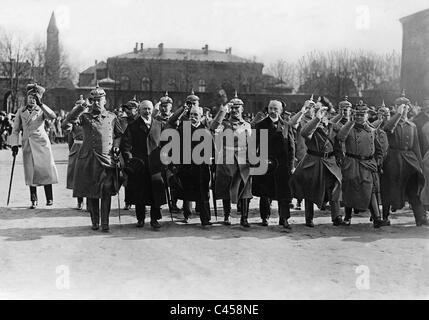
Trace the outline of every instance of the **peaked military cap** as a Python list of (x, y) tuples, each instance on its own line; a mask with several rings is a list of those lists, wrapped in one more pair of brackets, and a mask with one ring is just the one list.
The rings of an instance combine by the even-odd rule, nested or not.
[(37, 94), (41, 96), (43, 96), (44, 92), (45, 92), (45, 88), (44, 88), (36, 83), (31, 83), (33, 84), (29, 84), (26, 86), (27, 94)]
[(198, 96), (196, 96), (193, 90), (191, 90), (191, 94), (187, 96), (186, 101), (187, 102), (199, 101), (200, 100)]
[(160, 98), (160, 104), (172, 104), (173, 102), (173, 100), (168, 96), (168, 92), (166, 92), (164, 96)]
[(90, 93), (89, 98), (92, 99), (97, 99), (102, 97), (107, 95), (106, 94), (105, 92), (101, 87), (100, 89), (99, 84), (97, 80), (95, 89), (93, 89)]

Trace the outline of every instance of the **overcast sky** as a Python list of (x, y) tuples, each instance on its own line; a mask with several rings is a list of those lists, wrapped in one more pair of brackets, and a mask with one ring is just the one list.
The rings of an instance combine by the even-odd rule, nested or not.
[(429, 8), (428, 0), (231, 0), (76, 0), (72, 1), (44, 0), (1, 0), (0, 17), (0, 26), (9, 31), (15, 31), (29, 38), (44, 38), (51, 13), (55, 11), (60, 32), (60, 39), (64, 46), (70, 53), (71, 61), (81, 70), (94, 63), (94, 59), (103, 60), (110, 56), (132, 51), (136, 42), (143, 42), (145, 47), (155, 47), (162, 41), (165, 47), (202, 48), (207, 42), (209, 49), (222, 50), (232, 46), (232, 53), (247, 58), (256, 57), (257, 61), (268, 64), (280, 58), (293, 61), (312, 49), (328, 50), (337, 48), (366, 49), (381, 53), (401, 50), (402, 30), (399, 18)]

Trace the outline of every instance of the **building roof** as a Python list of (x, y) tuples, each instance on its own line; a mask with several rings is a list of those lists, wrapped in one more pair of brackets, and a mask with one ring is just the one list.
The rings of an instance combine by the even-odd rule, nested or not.
[(170, 60), (179, 60), (202, 61), (224, 62), (247, 63), (253, 62), (251, 60), (245, 59), (222, 51), (210, 50), (187, 49), (175, 48), (162, 48), (162, 54), (160, 54), (160, 48), (147, 48), (142, 51), (140, 50), (137, 52), (131, 52), (119, 55), (111, 58), (124, 59), (147, 59)]
[(420, 19), (424, 18), (429, 17), (429, 9), (426, 9), (404, 17), (398, 20), (402, 23), (407, 22), (411, 20)]
[[(94, 64), (93, 66), (90, 67), (81, 72), (81, 73), (86, 74), (94, 74), (95, 68)], [(98, 70), (107, 68), (107, 66), (106, 62), (102, 61), (100, 62), (98, 62), (96, 66)]]

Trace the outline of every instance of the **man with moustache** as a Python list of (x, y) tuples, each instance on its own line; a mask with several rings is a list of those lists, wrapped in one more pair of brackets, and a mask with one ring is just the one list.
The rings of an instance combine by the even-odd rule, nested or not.
[(374, 228), (378, 228), (386, 224), (381, 220), (380, 215), (377, 196), (379, 191), (379, 181), (378, 168), (382, 165), (383, 159), (383, 153), (381, 145), (378, 140), (376, 130), (368, 124), (369, 108), (361, 101), (356, 105), (353, 120), (349, 119), (342, 127), (337, 134), (337, 138), (345, 147), (345, 158), (342, 167), (342, 194), (345, 207), (345, 217), (344, 221), (346, 225), (350, 225), (351, 221), (353, 208), (363, 211), (369, 209), (372, 217)]
[(56, 118), (55, 113), (46, 105), (41, 101), (45, 90), (42, 86), (35, 84), (27, 84), (27, 103), (24, 107), (19, 108), (14, 119), (10, 141), (12, 148), (12, 155), (15, 157), (18, 153), (19, 135), (22, 130), (22, 148), (25, 182), (30, 188), (31, 209), (35, 209), (38, 204), (37, 191), (36, 186), (44, 186), (47, 206), (53, 206), (53, 201), (52, 184), (58, 183), (58, 175), (51, 148), (49, 137), (45, 129), (45, 120), (52, 120)]
[[(212, 225), (211, 221), (209, 198), (209, 194), (210, 172), (209, 165), (212, 148), (209, 155), (199, 154), (203, 159), (209, 160), (202, 163), (196, 163), (196, 159), (194, 159), (194, 148), (199, 145), (204, 137), (200, 137), (199, 141), (193, 141), (192, 136), (196, 130), (206, 131), (206, 137), (211, 138), (211, 134), (206, 124), (202, 122), (203, 118), (203, 110), (198, 104), (198, 100), (194, 99), (194, 103), (178, 109), (168, 121), (168, 127), (178, 129), (180, 136), (180, 164), (176, 164), (176, 177), (180, 182), (181, 188), (177, 190), (177, 198), (183, 200), (184, 222), (187, 223), (191, 212), (191, 202), (195, 201), (198, 209), (201, 223), (203, 227)], [(182, 117), (184, 112), (188, 113), (189, 120)], [(189, 151), (184, 145), (188, 143), (191, 145)], [(188, 154), (183, 154), (186, 149)], [(187, 161), (185, 161), (185, 157), (188, 157)]]
[(161, 206), (167, 203), (166, 198), (164, 182), (161, 173), (163, 166), (160, 159), (161, 139), (161, 132), (164, 128), (164, 124), (152, 117), (153, 109), (152, 101), (144, 100), (139, 104), (139, 117), (127, 127), (121, 142), (121, 151), (126, 165), (125, 169), (129, 176), (128, 184), (131, 200), (136, 206), (137, 227), (142, 228), (145, 222), (145, 206), (150, 206), (150, 224), (152, 228), (157, 229), (161, 227), (158, 220), (162, 219), (161, 210)]
[[(223, 149), (216, 149), (217, 157), (215, 191), (216, 191), (215, 198), (229, 200), (234, 204), (241, 203), (241, 217), (240, 224), (246, 228), (250, 227), (248, 221), (249, 205), (249, 201), (252, 197), (251, 190), (251, 185), (250, 166), (247, 160), (247, 142), (250, 138), (251, 134), (251, 125), (242, 119), (242, 115), (244, 108), (244, 104), (242, 100), (238, 98), (237, 93), (227, 106), (220, 105), (218, 112), (210, 125), (210, 129), (214, 134), (216, 142), (216, 136), (221, 134), (226, 130), (232, 132), (234, 141), (232, 146), (227, 142), (222, 144), (222, 146), (215, 146)], [(225, 210), (224, 221), (224, 225), (230, 225), (229, 213)], [(227, 160), (233, 158), (234, 163), (228, 163)], [(226, 115), (229, 110), (229, 117), (227, 120)]]
[[(83, 130), (79, 121), (77, 120), (72, 123), (70, 122), (63, 121), (62, 125), (62, 129), (67, 132), (68, 132), (71, 137), (71, 144), (69, 144), (69, 153), (67, 171), (67, 177), (66, 188), (73, 190), (74, 184), (74, 179), (75, 169), (78, 158), (79, 153), (83, 142)], [(77, 197), (77, 210), (83, 210), (83, 197)], [(81, 105), (85, 104), (82, 94), (77, 102), (76, 100), (74, 108), (77, 108)]]
[[(120, 120), (121, 127), (123, 132), (125, 132), (126, 128), (133, 122), (135, 121), (138, 116), (138, 111), (137, 113), (138, 106), (138, 102), (135, 95), (134, 95), (133, 99), (129, 100), (126, 104), (122, 105), (123, 114), (124, 115), (119, 118)], [(132, 205), (131, 198), (128, 186), (125, 186), (124, 190), (125, 196), (125, 200), (124, 198), (125, 205), (124, 210), (130, 210)]]
[(327, 199), (330, 203), (331, 217), (334, 226), (339, 226), (344, 224), (340, 211), (339, 201), (341, 193), (341, 184), (342, 178), (341, 171), (336, 161), (333, 140), (335, 134), (333, 132), (333, 125), (328, 119), (326, 108), (319, 101), (316, 106), (315, 118), (309, 121), (301, 130), (301, 134), (305, 139), (307, 149), (306, 154), (302, 160), (298, 165), (291, 179), (291, 188), (293, 196), (298, 199), (305, 199), (305, 214), (306, 226), (310, 227), (314, 227), (313, 219), (314, 213), (314, 203), (320, 208)]
[(275, 199), (278, 203), (279, 213), (279, 224), (285, 228), (290, 229), (288, 221), (290, 217), (290, 210), (291, 194), (289, 186), (289, 181), (293, 170), (295, 155), (295, 143), (292, 128), (288, 123), (281, 118), (283, 108), (283, 104), (277, 100), (271, 100), (268, 105), (268, 117), (261, 121), (255, 125), (256, 133), (256, 146), (258, 151), (261, 142), (260, 137), (261, 130), (267, 130), (268, 134), (268, 171), (263, 175), (257, 175), (253, 177), (252, 186), (252, 192), (254, 196), (260, 197), (259, 208), (263, 226), (268, 226), (268, 220), (270, 216), (270, 202)]
[[(78, 120), (83, 130), (83, 141), (79, 153), (74, 174), (73, 197), (86, 197), (88, 201), (88, 209), (91, 215), (92, 227), (93, 230), (98, 230), (100, 225), (100, 208), (101, 210), (101, 228), (103, 232), (109, 232), (109, 217), (111, 206), (111, 197), (119, 192), (120, 187), (116, 171), (116, 166), (115, 159), (119, 154), (119, 147), (122, 131), (118, 118), (113, 112), (110, 112), (105, 109), (106, 102), (106, 92), (96, 84), (96, 88), (91, 91), (88, 100), (88, 104), (80, 102), (69, 114), (65, 120), (65, 123), (76, 123)], [(88, 105), (90, 111), (85, 111)]]
[(386, 124), (384, 128), (387, 134), (389, 145), (388, 155), (384, 164), (384, 173), (381, 180), (382, 186), (381, 190), (383, 209), (383, 219), (389, 223), (390, 210), (395, 211), (404, 207), (407, 198), (412, 208), (417, 226), (428, 225), (426, 212), (420, 199), (421, 191), (424, 185), (424, 178), (422, 164), (422, 158), (417, 127), (413, 122), (409, 121), (407, 117), (410, 105), (410, 100), (405, 97), (405, 92), (400, 97), (395, 100), (396, 112)]

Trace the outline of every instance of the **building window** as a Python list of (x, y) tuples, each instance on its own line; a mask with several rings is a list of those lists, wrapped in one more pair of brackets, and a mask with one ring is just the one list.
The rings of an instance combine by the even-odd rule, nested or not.
[(199, 80), (199, 84), (198, 89), (199, 87), (198, 91), (201, 92), (205, 92), (206, 90), (206, 84), (205, 80)]
[(129, 90), (130, 88), (130, 78), (126, 76), (122, 76), (120, 79), (120, 89), (123, 90)]
[(150, 79), (146, 77), (145, 77), (141, 79), (141, 90), (144, 91), (150, 91)]
[(169, 79), (167, 83), (168, 89), (168, 91), (177, 91), (176, 83), (174, 79)]

